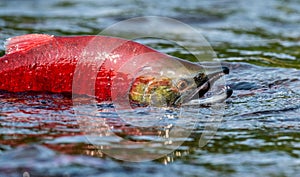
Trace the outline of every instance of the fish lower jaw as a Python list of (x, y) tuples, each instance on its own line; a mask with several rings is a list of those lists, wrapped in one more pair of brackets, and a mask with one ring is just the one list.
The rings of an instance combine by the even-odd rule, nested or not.
[(211, 97), (205, 98), (201, 98), (188, 101), (190, 102), (184, 103), (180, 106), (208, 106), (214, 104), (221, 103), (223, 102), (232, 95), (233, 91), (232, 90), (229, 86), (225, 86), (220, 93), (217, 94)]

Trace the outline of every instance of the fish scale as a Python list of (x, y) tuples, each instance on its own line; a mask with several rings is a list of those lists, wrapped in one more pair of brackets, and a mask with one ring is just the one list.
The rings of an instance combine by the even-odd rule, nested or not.
[[(0, 58), (0, 78), (0, 89), (14, 92), (31, 91), (46, 91), (58, 93), (63, 92), (71, 92), (72, 88), (73, 74), (78, 63), (78, 59), (82, 58), (82, 53), (87, 46), (93, 50), (92, 55), (104, 49), (110, 50), (108, 46), (103, 48), (95, 46), (90, 47), (88, 46), (91, 41), (96, 41), (98, 46), (101, 45), (111, 46), (115, 45), (119, 47), (110, 52), (116, 52), (118, 57), (115, 58), (116, 62), (103, 58), (104, 62), (99, 70), (96, 85), (96, 95), (101, 100), (107, 100), (110, 96), (110, 89), (108, 84), (111, 80), (112, 73), (107, 71), (117, 71), (120, 66), (135, 55), (146, 52), (154, 52), (154, 50), (140, 44), (122, 39), (102, 36), (87, 36), (65, 37), (56, 37), (54, 36), (34, 34), (35, 35), (24, 35), (9, 39), (6, 46), (6, 55)], [(91, 69), (87, 62), (93, 63), (94, 62), (85, 60), (83, 68), (77, 68), (85, 71)], [(81, 88), (81, 94), (89, 93), (87, 89)], [(86, 83), (81, 85), (87, 84), (90, 80), (86, 77)], [(41, 41), (36, 42), (37, 38)]]
[[(182, 94), (187, 96), (195, 94), (193, 90), (209, 80), (204, 73), (204, 68), (200, 65), (164, 54), (146, 46), (133, 41), (114, 37), (102, 36), (74, 36), (64, 37), (42, 34), (26, 34), (28, 35), (19, 36), (8, 39), (5, 46), (6, 50), (6, 54), (0, 58), (0, 90), (4, 90), (13, 92), (36, 91), (42, 92), (65, 93), (82, 94), (96, 97), (100, 101), (109, 101), (123, 97), (130, 99), (136, 98), (138, 100), (129, 100), (137, 103), (146, 100), (149, 102), (141, 104), (145, 105), (154, 100), (158, 103), (163, 103), (162, 100), (168, 100), (174, 102)], [(141, 93), (138, 97), (129, 94), (137, 92), (130, 87), (140, 88), (138, 84), (146, 84), (144, 83), (135, 83), (140, 81), (139, 77), (143, 77), (147, 78), (147, 74), (151, 76), (148, 82), (157, 84), (151, 86), (147, 93)], [(176, 84), (180, 79), (184, 80), (189, 80), (189, 93), (181, 93)], [(165, 76), (158, 75), (161, 73), (173, 73), (173, 78), (167, 76), (167, 80), (158, 78)], [(228, 73), (226, 69), (213, 74), (221, 76)], [(151, 68), (149, 72), (138, 75), (140, 71)], [(210, 88), (206, 86), (202, 92), (205, 93)], [(147, 94), (149, 99), (144, 99), (142, 94)], [(167, 82), (171, 83), (166, 86), (161, 82)], [(190, 77), (189, 79), (180, 77)], [(142, 91), (146, 89), (139, 89)]]

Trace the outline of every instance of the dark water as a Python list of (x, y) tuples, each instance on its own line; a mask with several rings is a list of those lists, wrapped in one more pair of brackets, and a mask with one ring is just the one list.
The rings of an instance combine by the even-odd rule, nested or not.
[[(153, 161), (138, 163), (117, 160), (103, 153), (87, 139), (79, 124), (72, 105), (72, 100), (68, 95), (32, 93), (13, 93), (1, 92), (0, 111), (0, 176), (149, 176), (286, 176), (298, 176), (300, 172), (300, 71), (300, 2), (296, 0), (243, 1), (237, 0), (207, 1), (189, 1), (184, 3), (180, 1), (122, 1), (118, 0), (102, 1), (91, 0), (85, 1), (41, 1), (1, 0), (0, 5), (0, 41), (4, 42), (6, 38), (27, 33), (44, 33), (58, 35), (95, 35), (111, 24), (133, 17), (148, 15), (167, 16), (181, 21), (201, 31), (212, 46), (217, 55), (215, 59), (231, 69), (230, 75), (226, 76), (226, 81), (234, 90), (233, 96), (227, 100), (224, 110), (224, 115), (215, 134), (206, 146), (199, 148), (199, 140), (203, 132), (203, 127), (210, 123), (203, 120), (201, 116), (187, 115), (196, 123), (188, 139), (174, 151)], [(165, 41), (145, 39), (142, 42), (159, 50), (178, 57), (188, 59), (194, 57), (181, 48)], [(126, 127), (119, 130), (122, 135), (137, 131), (132, 127)], [(151, 141), (152, 135), (145, 135), (139, 138)], [(113, 144), (118, 139), (110, 139), (103, 142)], [(158, 153), (163, 153), (165, 149), (153, 147)], [(194, 47), (195, 43), (183, 39), (189, 45)], [(202, 108), (203, 114), (211, 108)], [(1, 45), (1, 53), (4, 54), (4, 47)]]

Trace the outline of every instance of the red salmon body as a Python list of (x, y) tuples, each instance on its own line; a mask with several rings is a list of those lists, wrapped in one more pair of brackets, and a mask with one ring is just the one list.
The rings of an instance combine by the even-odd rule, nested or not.
[[(0, 58), (0, 90), (4, 90), (13, 92), (34, 91), (42, 91), (58, 93), (66, 92), (69, 93), (74, 92), (73, 83), (73, 79), (77, 69), (84, 72), (79, 74), (87, 76), (77, 80), (81, 81), (80, 88), (75, 89), (78, 94), (94, 94), (99, 100), (106, 101), (111, 100), (111, 86), (112, 78), (124, 63), (131, 62), (130, 60), (136, 56), (147, 53), (153, 53), (158, 56), (166, 58), (170, 58), (170, 56), (158, 52), (144, 45), (131, 41), (119, 38), (100, 36), (85, 36), (63, 37), (54, 36), (42, 34), (29, 34), (8, 39), (6, 45), (6, 55)], [(89, 78), (90, 77), (89, 71), (96, 63), (101, 65), (96, 67), (97, 77), (95, 82)], [(90, 57), (95, 57), (92, 59), (87, 59)], [(88, 90), (93, 87), (93, 91)], [(94, 61), (101, 60), (98, 62)]]

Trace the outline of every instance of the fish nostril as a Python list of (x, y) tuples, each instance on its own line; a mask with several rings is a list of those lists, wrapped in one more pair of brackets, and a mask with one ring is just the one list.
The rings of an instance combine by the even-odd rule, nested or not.
[(229, 70), (230, 71), (228, 67), (222, 67), (223, 73), (225, 74), (229, 74)]
[(201, 86), (202, 85), (206, 82), (207, 82), (209, 78), (208, 77), (208, 76), (203, 73), (199, 73), (193, 78), (195, 83), (196, 83), (197, 87)]

